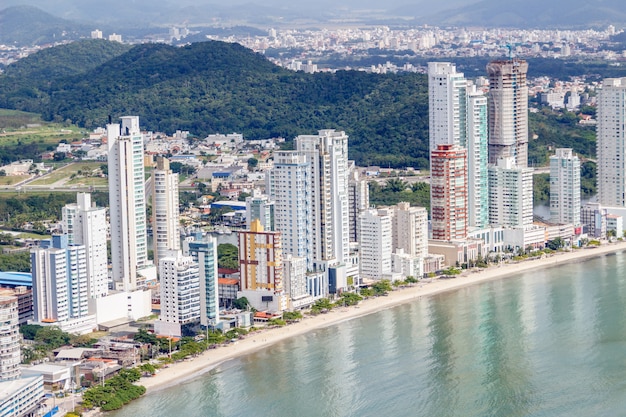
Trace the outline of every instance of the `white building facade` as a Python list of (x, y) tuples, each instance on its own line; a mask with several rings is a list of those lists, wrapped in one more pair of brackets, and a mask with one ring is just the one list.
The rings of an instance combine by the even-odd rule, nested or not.
[(531, 227), (533, 222), (533, 168), (518, 168), (513, 157), (499, 159), (497, 165), (489, 166), (489, 215), (490, 223), (494, 225), (514, 227)]
[(580, 179), (580, 170), (581, 166), (579, 157), (574, 155), (571, 149), (558, 148), (554, 156), (550, 156), (550, 219), (552, 223), (580, 225), (581, 198)]
[(66, 205), (62, 210), (63, 231), (68, 235), (68, 244), (84, 245), (86, 262), (88, 293), (90, 298), (99, 298), (108, 295), (108, 270), (107, 247), (107, 232), (106, 209), (95, 207), (91, 201), (91, 195), (87, 193), (77, 193), (77, 204)]
[(154, 248), (154, 262), (158, 265), (159, 259), (166, 255), (167, 251), (180, 251), (179, 213), (179, 203), (178, 174), (172, 172), (169, 166), (169, 159), (162, 157), (157, 157), (157, 165), (152, 174), (152, 185), (153, 189), (152, 200), (152, 204)]
[(121, 124), (107, 124), (107, 131), (109, 196), (111, 235), (111, 245), (112, 259), (116, 260), (112, 265), (113, 278), (117, 289), (127, 291), (135, 290), (139, 285), (137, 271), (147, 265), (146, 197), (145, 192), (144, 155), (143, 138), (139, 126), (139, 118), (135, 116), (126, 116), (121, 118)]
[(379, 210), (369, 209), (360, 214), (360, 240), (359, 244), (360, 266), (360, 274), (361, 278), (368, 279), (379, 280), (392, 272), (391, 258), (392, 252), (392, 217), (387, 210)]
[(620, 78), (605, 79), (597, 100), (597, 125), (596, 130), (597, 142), (596, 147), (597, 167), (598, 201), (603, 206), (626, 206), (626, 130), (623, 126), (626, 122), (626, 77)]

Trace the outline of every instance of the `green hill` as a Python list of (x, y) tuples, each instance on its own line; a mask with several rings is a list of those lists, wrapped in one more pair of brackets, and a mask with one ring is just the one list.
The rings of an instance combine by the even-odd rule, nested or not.
[(105, 125), (108, 115), (138, 114), (143, 128), (171, 133), (177, 129), (188, 130), (199, 136), (217, 132), (242, 132), (248, 139), (276, 137), (291, 139), (298, 134), (311, 134), (319, 129), (332, 128), (344, 130), (350, 135), (350, 155), (360, 164), (379, 164), (385, 166), (427, 166), (428, 129), (427, 86), (426, 76), (414, 74), (395, 74), (379, 75), (353, 71), (310, 74), (292, 72), (273, 65), (263, 57), (239, 45), (219, 42), (202, 42), (179, 48), (160, 44), (141, 44), (120, 55), (113, 52), (107, 61), (83, 71), (72, 62), (72, 56), (65, 56), (66, 67), (48, 76), (32, 68), (45, 68), (47, 62), (58, 62), (57, 48), (52, 48), (45, 57), (37, 53), (21, 61), (21, 69), (7, 68), (7, 73), (0, 78), (0, 107), (4, 107), (41, 113), (46, 120), (62, 119), (71, 121), (88, 128)]
[(77, 39), (81, 36), (85, 36), (89, 35), (90, 30), (88, 26), (68, 20), (63, 19), (52, 15), (32, 6), (15, 6), (0, 10), (0, 44), (22, 46), (57, 42)]

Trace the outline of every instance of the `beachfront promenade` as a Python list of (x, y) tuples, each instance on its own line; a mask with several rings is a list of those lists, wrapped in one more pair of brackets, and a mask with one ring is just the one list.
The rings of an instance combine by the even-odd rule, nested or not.
[(225, 361), (258, 351), (260, 349), (294, 336), (300, 335), (310, 331), (402, 304), (417, 301), (421, 298), (491, 280), (504, 278), (535, 269), (555, 267), (560, 264), (576, 262), (610, 253), (626, 250), (626, 242), (617, 242), (594, 248), (579, 249), (569, 252), (559, 252), (543, 258), (490, 266), (489, 268), (465, 273), (454, 278), (426, 280), (412, 286), (392, 291), (388, 296), (370, 298), (353, 307), (336, 308), (327, 313), (314, 316), (307, 316), (299, 322), (282, 327), (266, 329), (249, 334), (245, 338), (227, 346), (209, 350), (193, 359), (173, 364), (166, 368), (162, 368), (155, 376), (142, 378), (139, 383), (147, 388), (148, 393), (171, 386), (209, 371)]

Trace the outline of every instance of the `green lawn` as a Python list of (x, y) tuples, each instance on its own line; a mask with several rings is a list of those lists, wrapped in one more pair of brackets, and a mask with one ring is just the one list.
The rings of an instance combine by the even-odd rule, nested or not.
[(8, 186), (13, 185), (20, 182), (30, 178), (30, 176), (0, 176), (0, 185)]
[[(99, 185), (106, 184), (106, 178), (84, 176), (77, 173), (80, 171), (90, 173), (99, 169), (102, 164), (101, 162), (79, 162), (77, 163), (73, 163), (57, 169), (35, 181), (29, 184), (34, 186), (43, 185), (50, 185), (67, 178), (67, 184), (77, 184), (82, 183), (86, 185)], [(71, 179), (71, 175), (76, 175), (76, 178)], [(99, 181), (104, 179), (104, 182)]]

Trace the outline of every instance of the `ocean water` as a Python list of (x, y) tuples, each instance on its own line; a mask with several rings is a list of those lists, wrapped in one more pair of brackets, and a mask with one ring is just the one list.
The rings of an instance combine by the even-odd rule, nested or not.
[(515, 416), (626, 416), (626, 254), (618, 253), (583, 262), (518, 275), (430, 297), (296, 337), (242, 358), (228, 362), (200, 377), (145, 396), (110, 416), (426, 416), (430, 417)]

